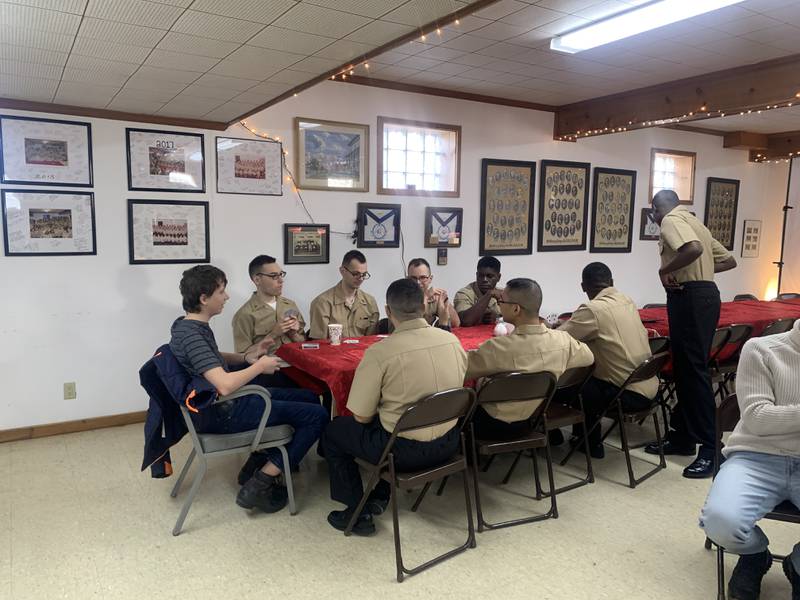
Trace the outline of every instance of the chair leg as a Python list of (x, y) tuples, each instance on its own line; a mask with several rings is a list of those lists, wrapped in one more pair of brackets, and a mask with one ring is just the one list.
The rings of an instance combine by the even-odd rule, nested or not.
[[(286, 482), (288, 497), (288, 502), (291, 515), (296, 515), (297, 511), (294, 494), (291, 468), (284, 468), (284, 475)], [(284, 466), (290, 465), (288, 454), (284, 445), (278, 447), (282, 457)]]
[[(549, 514), (554, 518), (558, 518), (557, 502), (556, 499), (557, 495), (554, 481), (554, 471), (551, 453), (549, 443), (546, 443), (545, 448), (546, 462), (549, 484), (549, 489), (553, 492), (550, 493), (551, 503)], [(534, 462), (536, 461), (535, 454), (536, 454), (534, 450)]]
[[(481, 472), (487, 472), (491, 465), (495, 457), (495, 455), (490, 455), (487, 460), (483, 467), (481, 468)], [(477, 464), (476, 467), (477, 469)]]
[(436, 494), (437, 496), (441, 496), (442, 495), (448, 480), (449, 476), (445, 476), (442, 480), (437, 490)]
[(516, 453), (514, 460), (507, 473), (501, 482), (501, 484), (507, 484), (520, 459), (522, 455), (522, 451)]
[(196, 451), (193, 447), (192, 450), (170, 494), (173, 498), (177, 496), (179, 490), (185, 478), (196, 455)]
[(391, 502), (393, 525), (394, 540), (396, 559), (396, 573), (398, 582), (402, 582), (404, 578), (404, 568), (402, 559), (397, 499), (396, 481), (393, 457), (390, 454), (389, 461), (390, 482), (391, 492)]
[(588, 483), (594, 483), (595, 479), (594, 478), (593, 469), (588, 439), (587, 435), (584, 440), (585, 446), (584, 445), (586, 454), (585, 453), (587, 468), (587, 479)]
[(705, 539), (704, 546), (706, 550), (710, 550), (712, 547), (712, 540), (711, 542), (710, 538), (706, 537)]
[(474, 430), (471, 439), (471, 448), (473, 456), (473, 462), (470, 470), (471, 470), (473, 476), (477, 524), (477, 530), (479, 533), (483, 532), (485, 523), (483, 517), (480, 498), (478, 470), (478, 459), (476, 447), (474, 440)]
[(725, 579), (724, 550), (721, 546), (717, 546), (717, 568), (718, 600), (726, 600)]
[(636, 485), (636, 481), (633, 472), (632, 464), (625, 425), (621, 407), (618, 406), (619, 423), (621, 443), (622, 449), (625, 455), (627, 469), (629, 477), (629, 486), (633, 489)]
[[(360, 500), (349, 521), (344, 531), (344, 536), (350, 536), (353, 528), (367, 501), (369, 495), (379, 480), (381, 471), (381, 466), (379, 465), (371, 470), (370, 477)], [(393, 456), (389, 453), (389, 460), (393, 462)], [(394, 502), (394, 493), (392, 493), (392, 502)]]
[(428, 481), (424, 486), (416, 500), (412, 506), (411, 511), (416, 512), (418, 508), (431, 486), (432, 482)]
[(201, 455), (199, 463), (198, 471), (191, 486), (186, 500), (184, 503), (172, 532), (174, 536), (179, 535), (182, 529), (186, 517), (204, 476), (207, 470), (207, 462)]
[(533, 466), (534, 480), (536, 493), (535, 498), (538, 502), (544, 496), (548, 494), (552, 491), (553, 487), (550, 487), (547, 493), (544, 493), (541, 484), (538, 466), (538, 461), (535, 448), (531, 450), (532, 456)]

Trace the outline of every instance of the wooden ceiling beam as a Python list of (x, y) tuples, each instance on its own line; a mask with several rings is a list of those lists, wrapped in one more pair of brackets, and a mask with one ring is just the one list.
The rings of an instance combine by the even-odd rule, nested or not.
[(744, 131), (726, 132), (723, 141), (723, 147), (735, 149), (768, 149), (768, 135), (757, 133)]
[(800, 131), (789, 131), (777, 133), (767, 135), (767, 145), (766, 149), (754, 149), (750, 151), (750, 160), (754, 162), (762, 162), (766, 161), (788, 159), (796, 156), (800, 156)]

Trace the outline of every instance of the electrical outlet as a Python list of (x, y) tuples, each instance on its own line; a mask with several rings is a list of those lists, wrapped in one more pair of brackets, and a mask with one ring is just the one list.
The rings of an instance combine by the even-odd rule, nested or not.
[(76, 399), (76, 382), (65, 382), (63, 386), (63, 390), (64, 400), (71, 400)]

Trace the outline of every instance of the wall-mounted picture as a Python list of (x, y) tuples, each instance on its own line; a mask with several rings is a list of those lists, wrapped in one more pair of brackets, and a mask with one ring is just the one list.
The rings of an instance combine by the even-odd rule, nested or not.
[(694, 188), (696, 153), (669, 149), (651, 148), (651, 165), (648, 202), (652, 202), (653, 196), (661, 190), (674, 190), (682, 204), (692, 204), (694, 200)]
[(329, 264), (330, 228), (329, 224), (283, 224), (284, 253), (284, 264)]
[(142, 200), (128, 199), (129, 264), (205, 263), (210, 262), (210, 251), (208, 209), (208, 203), (204, 202), (156, 200)]
[(590, 163), (569, 162), (545, 160), (541, 162), (538, 228), (538, 238), (537, 247), (539, 251), (586, 250)]
[(652, 241), (657, 241), (660, 237), (660, 227), (655, 220), (653, 208), (641, 208), (640, 233), (639, 240)]
[(91, 128), (90, 123), (4, 115), (0, 115), (0, 181), (5, 184), (57, 185), (75, 187), (89, 187), (93, 186)]
[(401, 205), (397, 204), (357, 203), (357, 247), (374, 248), (398, 248), (400, 243), (400, 227)]
[(425, 216), (424, 246), (428, 248), (441, 247), (460, 247), (462, 238), (463, 209), (448, 207), (426, 207)]
[(761, 220), (744, 220), (742, 242), (741, 256), (744, 258), (755, 258), (759, 256), (760, 237), (762, 224)]
[(217, 175), (217, 192), (222, 193), (282, 196), (282, 182), (283, 148), (280, 142), (222, 137), (216, 137)]
[(295, 173), (299, 188), (305, 189), (359, 191), (366, 192), (369, 188), (369, 125), (327, 121), (297, 117), (293, 120), (295, 124)]
[(156, 191), (205, 193), (204, 135), (200, 134), (126, 128), (128, 179), (128, 189), (132, 191)]
[(97, 254), (93, 192), (39, 191), (6, 189), (2, 191), (2, 207), (5, 256), (92, 255)]
[(740, 180), (709, 177), (707, 181), (706, 199), (704, 224), (709, 230), (714, 238), (730, 251), (734, 250), (734, 242), (738, 204)]
[(592, 226), (590, 240), (590, 252), (601, 253), (618, 253), (631, 251), (633, 220), (636, 186), (636, 171), (595, 167), (594, 174), (592, 212)]
[(502, 255), (532, 254), (533, 210), (536, 162), (491, 159), (485, 158), (482, 162), (479, 254)]

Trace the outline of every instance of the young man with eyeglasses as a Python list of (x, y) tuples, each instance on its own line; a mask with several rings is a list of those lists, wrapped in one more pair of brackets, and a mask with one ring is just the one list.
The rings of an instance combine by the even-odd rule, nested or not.
[(476, 281), (457, 291), (453, 301), (455, 309), (459, 315), (462, 326), (472, 326), (484, 323), (494, 323), (501, 314), (496, 300), (500, 297), (501, 291), (496, 287), (501, 278), (501, 262), (493, 256), (484, 256), (478, 262), (476, 272)]
[(366, 257), (359, 251), (351, 250), (344, 255), (340, 268), (341, 281), (331, 288), (318, 295), (312, 302), (310, 308), (310, 318), (311, 324), (309, 337), (313, 339), (326, 339), (328, 335), (328, 324), (342, 324), (342, 337), (356, 337), (376, 334), (379, 317), (379, 309), (374, 297), (360, 289), (363, 282), (370, 277), (367, 267)]
[(414, 258), (408, 263), (407, 274), (408, 278), (415, 281), (423, 291), (425, 296), (425, 319), (429, 324), (448, 329), (460, 326), (460, 318), (449, 300), (446, 290), (432, 287), (433, 276), (428, 261), (423, 258)]

